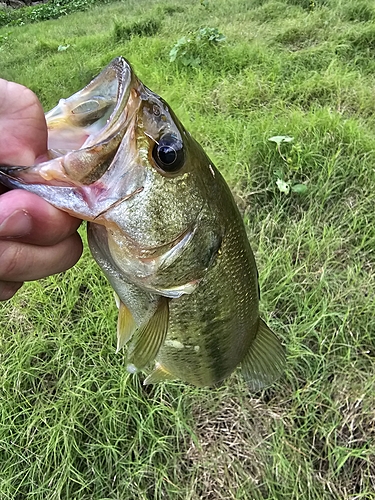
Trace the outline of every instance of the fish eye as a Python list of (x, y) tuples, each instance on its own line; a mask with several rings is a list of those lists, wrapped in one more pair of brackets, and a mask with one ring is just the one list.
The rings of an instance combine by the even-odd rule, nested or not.
[(185, 158), (184, 150), (182, 141), (172, 134), (166, 134), (161, 137), (158, 143), (154, 145), (152, 156), (159, 168), (166, 172), (176, 172), (183, 166)]

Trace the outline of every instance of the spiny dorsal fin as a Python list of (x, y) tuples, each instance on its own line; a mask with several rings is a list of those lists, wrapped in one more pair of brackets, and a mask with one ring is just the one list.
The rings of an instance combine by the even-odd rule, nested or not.
[(143, 368), (146, 365), (155, 358), (160, 348), (163, 344), (165, 339), (168, 327), (169, 311), (168, 299), (164, 297), (160, 297), (156, 311), (147, 323), (139, 327), (134, 334), (128, 350), (127, 363), (127, 370), (132, 373)]
[(267, 326), (260, 318), (257, 336), (251, 345), (241, 364), (242, 373), (251, 390), (255, 392), (260, 390), (276, 381), (282, 373), (285, 362), (285, 355), (283, 347), (273, 332)]
[(119, 352), (125, 344), (129, 341), (136, 329), (136, 324), (133, 317), (131, 313), (125, 304), (119, 299), (119, 311), (117, 325), (117, 348), (116, 352)]
[(161, 364), (157, 362), (155, 368), (146, 378), (143, 383), (143, 385), (155, 384), (161, 382), (171, 380), (175, 380), (173, 379), (177, 378), (164, 368)]

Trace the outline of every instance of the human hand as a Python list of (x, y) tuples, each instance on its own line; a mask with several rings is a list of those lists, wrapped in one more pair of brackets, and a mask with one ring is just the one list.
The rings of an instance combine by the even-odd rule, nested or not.
[[(25, 281), (39, 279), (65, 270), (73, 266), (78, 260), (82, 252), (82, 243), (77, 231), (80, 221), (57, 209), (36, 195), (22, 190), (7, 191), (0, 184), (0, 300), (6, 300), (12, 297)], [(42, 107), (38, 99), (32, 91), (18, 84), (0, 79), (0, 163), (19, 165), (31, 165), (46, 158), (47, 148), (47, 128)]]

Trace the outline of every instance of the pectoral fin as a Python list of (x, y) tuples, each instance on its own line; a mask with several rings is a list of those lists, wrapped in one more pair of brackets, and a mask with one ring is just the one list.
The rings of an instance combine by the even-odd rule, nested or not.
[(251, 390), (255, 392), (260, 390), (276, 381), (281, 374), (285, 363), (285, 356), (284, 349), (275, 335), (260, 318), (258, 331), (257, 335), (253, 343), (250, 347), (241, 364), (242, 373)]
[(120, 351), (125, 344), (129, 341), (136, 329), (136, 324), (133, 317), (131, 313), (125, 304), (120, 300), (116, 294), (118, 301), (118, 306), (119, 310), (117, 326), (117, 348), (116, 353)]
[(163, 367), (160, 363), (156, 363), (156, 367), (155, 368), (146, 378), (143, 383), (143, 385), (147, 385), (159, 383), (160, 382), (174, 380), (176, 377), (173, 375)]
[(164, 297), (160, 297), (158, 305), (155, 312), (148, 322), (138, 328), (134, 334), (128, 349), (127, 366), (127, 370), (132, 373), (143, 368), (146, 365), (155, 358), (160, 348), (163, 344), (165, 339), (168, 327), (169, 312), (168, 299)]

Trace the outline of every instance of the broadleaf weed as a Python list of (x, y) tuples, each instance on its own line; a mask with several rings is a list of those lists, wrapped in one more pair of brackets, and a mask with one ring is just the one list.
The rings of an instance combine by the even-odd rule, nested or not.
[(296, 174), (301, 173), (300, 155), (301, 149), (299, 145), (293, 144), (288, 151), (283, 152), (280, 145), (285, 144), (289, 145), (294, 142), (294, 137), (280, 135), (271, 137), (267, 140), (276, 144), (276, 149), (279, 156), (282, 160), (282, 166), (274, 171), (274, 175), (276, 178), (276, 184), (280, 192), (287, 195), (291, 192), (298, 194), (304, 194), (307, 192), (308, 188), (306, 184), (302, 183), (296, 179)]
[(189, 36), (183, 36), (178, 40), (169, 53), (170, 61), (179, 63), (186, 67), (196, 68), (201, 65), (207, 56), (227, 39), (217, 28), (204, 27), (199, 29)]

